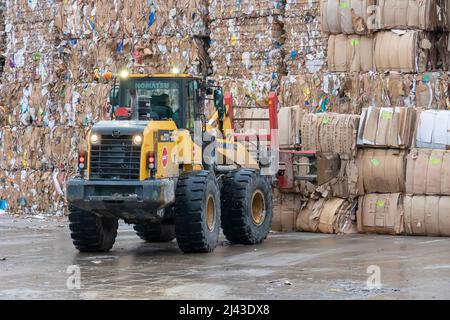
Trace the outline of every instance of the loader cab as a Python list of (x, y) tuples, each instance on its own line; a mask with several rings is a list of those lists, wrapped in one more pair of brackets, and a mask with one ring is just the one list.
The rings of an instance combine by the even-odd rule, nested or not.
[[(173, 120), (179, 129), (186, 129), (193, 132), (195, 120), (200, 120), (203, 110), (203, 100), (201, 92), (201, 79), (186, 75), (169, 75), (154, 75), (150, 76), (142, 75), (131, 75), (126, 78), (119, 78), (111, 92), (110, 101), (113, 108), (113, 118), (120, 120), (159, 121)], [(132, 119), (131, 109), (133, 105), (138, 106), (137, 119)]]

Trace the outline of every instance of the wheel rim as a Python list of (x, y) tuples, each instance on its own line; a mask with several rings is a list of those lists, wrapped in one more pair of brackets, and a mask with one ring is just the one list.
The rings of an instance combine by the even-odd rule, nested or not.
[(206, 220), (209, 231), (213, 231), (215, 228), (216, 219), (214, 218), (216, 217), (215, 202), (214, 197), (211, 195), (210, 194), (207, 200)]
[(262, 224), (263, 224), (266, 215), (265, 208), (265, 202), (264, 195), (260, 190), (256, 190), (253, 194), (252, 196), (251, 207), (251, 213), (252, 219), (254, 224), (258, 226)]

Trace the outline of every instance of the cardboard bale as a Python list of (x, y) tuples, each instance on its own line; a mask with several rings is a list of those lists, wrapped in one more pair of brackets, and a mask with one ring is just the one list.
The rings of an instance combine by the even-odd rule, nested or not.
[(327, 41), (326, 35), (321, 31), (320, 10), (320, 0), (307, 1), (297, 0), (291, 0), (287, 2), (284, 15), (284, 27), (285, 39), (284, 46), (286, 67), (289, 75), (294, 75), (306, 73), (316, 73), (326, 69)]
[(331, 113), (323, 113), (319, 114), (306, 114), (303, 118), (301, 135), (302, 133), (302, 150), (315, 150), (324, 153), (336, 153), (343, 156), (352, 157), (356, 156), (356, 139), (360, 116), (356, 115), (350, 115)]
[(4, 17), (5, 17), (6, 45), (5, 55), (6, 59), (3, 75), (4, 82), (10, 83), (17, 82), (27, 82), (31, 80), (39, 81), (42, 83), (53, 83), (59, 80), (59, 69), (58, 52), (55, 48), (57, 44), (57, 39), (54, 29), (54, 22), (57, 4), (54, 0), (46, 1), (29, 1), (21, 0), (19, 1), (6, 1), (5, 6)]
[(325, 199), (321, 199), (317, 200), (309, 200), (306, 204), (302, 209), (299, 214), (296, 221), (296, 226), (297, 230), (304, 232), (312, 232), (316, 233), (319, 229), (319, 222), (321, 211), (324, 205)]
[(363, 107), (375, 107), (380, 108), (387, 107), (401, 107), (405, 106), (409, 107), (413, 107), (415, 103), (414, 93), (415, 87), (415, 75), (410, 75), (402, 74), (395, 72), (391, 72), (389, 73), (366, 73), (362, 75), (361, 83), (362, 91), (361, 99)]
[(315, 112), (321, 104), (323, 94), (322, 89), (323, 79), (323, 75), (319, 73), (320, 74), (312, 74), (290, 75), (282, 77), (280, 89), (279, 101), (282, 107), (300, 106), (306, 110), (311, 112)]
[(155, 0), (151, 1), (143, 0), (136, 0), (132, 2), (124, 0), (111, 1), (101, 0), (88, 2), (80, 0), (71, 0), (62, 2), (57, 8), (55, 24), (59, 31), (65, 36), (79, 37), (84, 36), (96, 36), (101, 37), (108, 36), (112, 38), (137, 38), (145, 35), (156, 36), (173, 36), (179, 34), (183, 36), (207, 36), (208, 0), (185, 0), (169, 1)]
[(353, 234), (357, 234), (358, 232), (356, 214), (358, 203), (358, 199), (353, 199), (351, 200), (347, 199), (339, 208), (339, 210), (336, 216), (335, 227), (335, 233), (344, 235)]
[(309, 200), (299, 213), (297, 220), (297, 230), (305, 232), (316, 232), (330, 234), (342, 234), (355, 233), (355, 217), (356, 205), (341, 198), (333, 198), (329, 199), (321, 198), (317, 200), (313, 199)]
[(396, 235), (402, 235), (404, 232), (404, 217), (403, 196), (399, 193), (394, 194), (368, 194), (359, 198), (359, 202), (357, 214), (358, 231), (361, 233), (370, 233)]
[(448, 72), (437, 71), (439, 72), (431, 72), (416, 74), (401, 74), (396, 72), (382, 73), (366, 73), (361, 76), (361, 102), (364, 107), (414, 107), (428, 109), (447, 109), (449, 104), (448, 95)]
[(441, 6), (442, 1), (438, 0), (410, 1), (392, 0), (379, 0), (378, 6), (379, 18), (379, 27), (382, 29), (417, 29), (430, 31), (434, 31), (444, 27), (445, 22), (439, 11), (443, 9)]
[(296, 231), (296, 225), (297, 217), (300, 211), (301, 207), (301, 197), (295, 194), (280, 193), (277, 189), (274, 194), (273, 215), (272, 230), (280, 232), (292, 232)]
[(417, 76), (415, 80), (415, 106), (419, 108), (428, 109), (449, 109), (450, 105), (449, 94), (449, 88), (448, 84), (449, 78), (449, 74), (444, 72), (436, 72), (434, 73), (429, 73)]
[(413, 139), (416, 122), (416, 109), (404, 107), (388, 108), (376, 108), (371, 107), (363, 109), (361, 118), (358, 136), (358, 145), (364, 146), (390, 148), (407, 149), (410, 147)]
[(63, 82), (52, 85), (44, 85), (34, 82), (35, 83), (6, 85), (0, 90), (4, 95), (5, 106), (4, 125), (15, 127), (36, 126), (45, 127), (57, 124), (65, 124), (69, 126), (87, 126), (92, 124), (96, 121), (103, 119), (109, 115), (108, 97), (112, 84), (94, 83), (74, 84)]
[(318, 73), (314, 74), (306, 74), (291, 76), (286, 76), (282, 78), (280, 90), (280, 104), (285, 107), (298, 105), (310, 112), (330, 112), (350, 114), (360, 114), (361, 106), (361, 101), (359, 98), (361, 95), (361, 83), (360, 79), (361, 75), (344, 73)]
[(354, 0), (350, 1), (346, 0), (321, 0), (321, 13), (322, 29), (324, 33), (339, 34), (367, 34), (373, 32), (377, 29), (376, 19), (375, 18), (377, 13), (375, 8), (376, 0)]
[(0, 171), (0, 199), (4, 204), (7, 213), (32, 214), (44, 213), (49, 214), (62, 215), (66, 212), (65, 195), (65, 184), (68, 174), (60, 171), (46, 171), (23, 170), (19, 171)]
[(326, 201), (323, 207), (319, 220), (318, 230), (320, 233), (333, 234), (336, 232), (336, 228), (337, 214), (339, 213), (339, 209), (346, 200), (337, 198), (333, 198), (327, 201)]
[(305, 111), (298, 106), (280, 108), (278, 115), (279, 133), (279, 143), (281, 148), (294, 148), (301, 144), (301, 133), (300, 135), (302, 119), (305, 113)]
[(374, 50), (374, 38), (370, 36), (348, 35), (341, 34), (337, 35), (330, 35), (328, 42), (328, 71), (335, 72), (365, 72), (374, 70), (373, 58)]
[(189, 72), (196, 75), (206, 75), (209, 71), (209, 61), (205, 50), (206, 44), (203, 39), (209, 35), (207, 24), (207, 0), (157, 1), (150, 2), (142, 0), (132, 2), (120, 0), (115, 2), (105, 0), (88, 3), (73, 0), (69, 3), (64, 2), (59, 5), (54, 23), (59, 36), (58, 46), (65, 79), (74, 82), (88, 82), (97, 81), (107, 71), (119, 72), (122, 68), (129, 68), (136, 72), (140, 68), (149, 73), (166, 73), (173, 67), (177, 67), (183, 72)]
[(401, 193), (405, 191), (406, 165), (406, 151), (391, 149), (361, 149), (358, 153), (357, 161), (359, 173), (359, 182), (360, 186), (358, 189), (361, 195), (368, 193)]
[(53, 101), (58, 101), (55, 110), (53, 118), (55, 122), (59, 125), (82, 127), (88, 127), (101, 120), (109, 119), (109, 114), (110, 108), (108, 102), (112, 84), (93, 83), (91, 84), (86, 83), (73, 85), (65, 83), (59, 85), (52, 90)]
[(349, 114), (354, 114), (358, 115), (361, 114), (362, 102), (362, 98), (364, 91), (361, 79), (362, 75), (357, 73), (349, 74), (351, 73), (325, 73), (323, 77), (323, 88), (324, 96), (321, 100), (320, 109), (321, 112), (327, 111), (331, 112)]
[(42, 168), (43, 146), (43, 128), (31, 127), (23, 128), (13, 128), (3, 127), (0, 136), (1, 141), (0, 146), (2, 153), (0, 160), (0, 168), (4, 170), (19, 170), (25, 168), (32, 168), (37, 170)]
[(420, 113), (418, 127), (416, 131), (415, 143), (415, 147), (420, 148), (437, 149), (450, 150), (450, 111), (444, 110), (439, 111), (435, 110), (427, 110)]
[(277, 15), (282, 15), (286, 0), (209, 0), (209, 18), (213, 20), (230, 19), (234, 18), (251, 17), (251, 18)]
[(406, 185), (406, 194), (423, 195), (450, 195), (450, 151), (427, 149), (413, 149), (410, 153), (407, 160)]
[(248, 79), (261, 74), (268, 76), (274, 79), (284, 73), (282, 46), (282, 24), (277, 17), (242, 18), (234, 20), (229, 19), (212, 21), (210, 26), (211, 30), (211, 39), (209, 52), (212, 62), (213, 70), (213, 74), (219, 76), (227, 76), (244, 79)]
[(160, 36), (135, 39), (131, 38), (122, 38), (119, 47), (110, 39), (96, 43), (90, 39), (82, 39), (75, 42), (64, 42), (64, 63), (67, 71), (65, 77), (73, 82), (91, 82), (96, 81), (107, 71), (119, 72), (122, 68), (128, 68), (135, 72), (142, 70), (147, 73), (168, 73), (173, 67), (177, 67), (183, 72), (188, 72), (194, 75), (208, 75), (210, 68), (210, 62), (205, 48), (207, 43), (201, 38), (197, 37), (179, 36), (174, 37)]
[(4, 85), (0, 90), (0, 94), (4, 95), (4, 101), (5, 103), (7, 116), (5, 125), (16, 126), (27, 126), (31, 125), (42, 126), (47, 125), (51, 120), (52, 107), (53, 103), (50, 92), (53, 85), (47, 84), (42, 84), (40, 81), (34, 82), (15, 83)]
[(318, 193), (323, 197), (327, 198), (331, 197), (335, 197), (347, 199), (352, 200), (358, 197), (362, 192), (362, 187), (359, 176), (360, 174), (358, 166), (356, 159), (345, 156), (340, 156), (340, 169), (337, 176), (332, 179), (324, 184), (317, 187), (313, 192)]
[(0, 170), (0, 199), (2, 202), (2, 206), (6, 209), (3, 209), (7, 212), (17, 212), (19, 195), (20, 194), (19, 189), (19, 181), (20, 183), (19, 177), (16, 170), (13, 172), (4, 170)]
[[(396, 30), (392, 31), (384, 31), (376, 34), (374, 44), (374, 52), (373, 56), (375, 71), (396, 71), (406, 73), (411, 73), (431, 71), (442, 69), (447, 71), (448, 65), (448, 51), (447, 47), (448, 37), (446, 36), (419, 31), (407, 30)], [(343, 64), (343, 58), (337, 62)]]
[(0, 169), (9, 171), (22, 170), (36, 170), (51, 171), (55, 169), (66, 171), (72, 171), (76, 168), (78, 151), (80, 148), (86, 150), (86, 138), (89, 128), (83, 127), (69, 127), (61, 125), (52, 127), (38, 127), (30, 126), (22, 128), (14, 127), (3, 127), (0, 131)]
[[(217, 85), (222, 87), (224, 91), (232, 94), (234, 106), (251, 107), (268, 107), (269, 103), (269, 92), (277, 92), (277, 85), (273, 83), (271, 79), (263, 75), (248, 79), (238, 79), (230, 77), (222, 77), (220, 76), (208, 78), (215, 81)], [(215, 111), (212, 101), (208, 101), (206, 108), (207, 112), (207, 115), (212, 115)], [(238, 115), (243, 110), (236, 109), (235, 111)]]
[(404, 200), (405, 212), (405, 227), (407, 235), (416, 236), (450, 236), (450, 197), (446, 196), (413, 196), (407, 195)]

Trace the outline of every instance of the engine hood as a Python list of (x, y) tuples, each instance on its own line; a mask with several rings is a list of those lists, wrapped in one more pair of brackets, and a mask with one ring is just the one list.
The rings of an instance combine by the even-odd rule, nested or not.
[(149, 123), (146, 121), (103, 121), (96, 124), (92, 129), (92, 133), (102, 135), (111, 135), (119, 137), (120, 136), (127, 135), (142, 134)]

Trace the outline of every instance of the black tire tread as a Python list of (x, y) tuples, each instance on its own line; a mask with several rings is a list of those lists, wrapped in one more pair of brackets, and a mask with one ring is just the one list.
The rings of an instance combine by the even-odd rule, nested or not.
[[(69, 226), (74, 246), (81, 252), (107, 252), (111, 250), (115, 242), (117, 236), (118, 220), (105, 218), (102, 218), (69, 205)], [(102, 222), (106, 221), (111, 224), (109, 230), (105, 230)], [(109, 219), (107, 220), (101, 220), (103, 219)]]
[(142, 224), (138, 224), (134, 225), (134, 229), (139, 237), (143, 240), (149, 243), (161, 243), (170, 242), (175, 239), (175, 229), (173, 224), (159, 223), (144, 223)]
[(222, 208), (222, 226), (224, 234), (228, 241), (234, 244), (253, 245), (262, 243), (267, 237), (270, 231), (272, 220), (272, 192), (270, 184), (266, 181), (262, 191), (267, 195), (266, 200), (267, 215), (266, 218), (270, 221), (265, 221), (259, 230), (255, 233), (255, 228), (250, 221), (248, 207), (251, 200), (252, 193), (249, 189), (252, 184), (258, 179), (267, 179), (261, 176), (257, 170), (247, 169), (243, 169), (229, 174), (223, 179), (222, 196), (221, 204)]
[(185, 253), (205, 253), (212, 252), (215, 248), (216, 244), (212, 244), (208, 239), (203, 225), (204, 221), (202, 220), (203, 200), (206, 187), (209, 182), (214, 181), (217, 195), (221, 194), (215, 177), (213, 173), (209, 171), (199, 171), (191, 173), (185, 173), (180, 176), (176, 191), (175, 216), (175, 233), (179, 248)]

